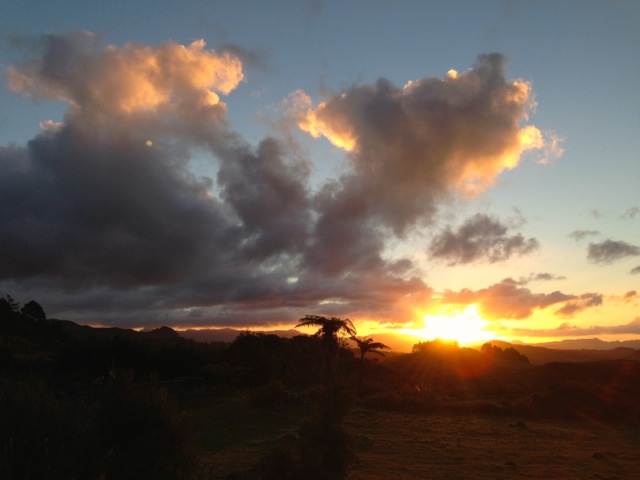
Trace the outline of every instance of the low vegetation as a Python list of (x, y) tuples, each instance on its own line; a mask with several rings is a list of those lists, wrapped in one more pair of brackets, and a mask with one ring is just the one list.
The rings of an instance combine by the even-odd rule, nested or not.
[[(355, 338), (355, 326), (345, 319), (306, 316), (300, 324), (319, 328), (316, 335), (287, 338), (245, 331), (231, 343), (203, 343), (185, 339), (167, 327), (148, 332), (92, 328), (47, 318), (41, 306), (32, 300), (22, 307), (9, 296), (0, 302), (0, 479), (190, 479), (284, 479), (487, 478), (629, 478), (639, 449), (640, 409), (640, 362), (634, 359), (590, 362), (531, 364), (527, 357), (508, 346), (485, 345), (477, 350), (437, 341), (416, 344), (411, 353), (396, 354), (374, 339)], [(565, 445), (554, 453), (552, 444)]]

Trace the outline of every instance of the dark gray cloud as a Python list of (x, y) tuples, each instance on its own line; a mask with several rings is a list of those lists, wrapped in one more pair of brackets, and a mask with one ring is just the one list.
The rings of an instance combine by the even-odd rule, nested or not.
[(608, 239), (599, 243), (590, 243), (588, 246), (587, 258), (594, 263), (608, 264), (626, 257), (635, 256), (640, 255), (640, 247), (625, 242)]
[(520, 320), (530, 317), (536, 309), (544, 309), (556, 304), (564, 304), (555, 313), (561, 316), (571, 316), (573, 313), (602, 304), (602, 296), (598, 294), (587, 293), (579, 296), (556, 291), (549, 293), (534, 293), (530, 289), (522, 287), (521, 283), (511, 278), (506, 278), (500, 282), (483, 289), (477, 290), (464, 289), (457, 292), (446, 290), (443, 296), (442, 302), (466, 305), (475, 303), (479, 305), (479, 310), (483, 317), (491, 320), (505, 319)]
[[(38, 55), (8, 69), (8, 84), (14, 91), (38, 100), (55, 99), (69, 104), (63, 122), (43, 121), (42, 132), (24, 146), (0, 146), (0, 289), (23, 301), (37, 299), (49, 314), (87, 322), (123, 325), (251, 325), (292, 321), (309, 312), (355, 316), (393, 322), (411, 317), (414, 306), (431, 304), (433, 292), (408, 258), (388, 259), (384, 255), (390, 236), (401, 239), (417, 226), (428, 224), (440, 205), (458, 194), (474, 195), (490, 187), (501, 172), (516, 166), (523, 150), (545, 148), (538, 128), (521, 126), (534, 102), (527, 82), (506, 80), (502, 55), (482, 55), (469, 71), (440, 78), (423, 78), (399, 88), (382, 79), (372, 85), (355, 86), (337, 94), (298, 119), (317, 122), (317, 133), (348, 141), (351, 171), (322, 185), (310, 187), (310, 164), (286, 143), (270, 137), (252, 147), (229, 125), (224, 98), (244, 80), (243, 63), (261, 67), (264, 56), (228, 45), (215, 52), (199, 40), (187, 46), (169, 42), (157, 47), (134, 44), (106, 47), (89, 31), (66, 35), (46, 35), (31, 43), (22, 38), (25, 50)], [(436, 252), (448, 261), (498, 261), (536, 249), (538, 241), (509, 233), (509, 227), (487, 216), (475, 216), (451, 236), (462, 244), (461, 254)], [(474, 297), (484, 302), (487, 314), (520, 319), (534, 308), (587, 299), (560, 293), (534, 294), (509, 279), (482, 291), (447, 294), (456, 301)], [(210, 152), (212, 177), (196, 173), (191, 159), (195, 152)]]
[(525, 239), (520, 233), (508, 235), (509, 228), (497, 219), (484, 214), (477, 214), (467, 220), (454, 231), (449, 227), (433, 237), (427, 250), (432, 258), (441, 259), (447, 261), (449, 265), (465, 264), (482, 261), (490, 263), (494, 263), (507, 260), (515, 255), (522, 255), (532, 252), (539, 247), (539, 242), (534, 238)]
[[(136, 45), (104, 48), (95, 34), (80, 32), (65, 36), (42, 36), (42, 56), (9, 69), (9, 84), (15, 91), (40, 99), (59, 99), (70, 103), (63, 123), (43, 122), (43, 131), (24, 146), (0, 146), (0, 265), (0, 289), (24, 301), (35, 298), (53, 315), (98, 323), (206, 325), (210, 324), (251, 325), (295, 320), (310, 310), (360, 315), (391, 321), (398, 312), (398, 297), (426, 298), (432, 290), (413, 274), (408, 259), (389, 263), (380, 256), (385, 244), (368, 210), (340, 210), (368, 196), (364, 191), (347, 189), (348, 182), (335, 182), (314, 195), (309, 190), (309, 165), (283, 143), (268, 137), (254, 149), (230, 128), (221, 97), (230, 92), (243, 78), (241, 61), (229, 49), (219, 53), (206, 49), (201, 41), (185, 47), (170, 42), (158, 48)], [(216, 179), (196, 174), (191, 165), (192, 149), (209, 148), (215, 157)], [(154, 64), (161, 72), (147, 69)]]

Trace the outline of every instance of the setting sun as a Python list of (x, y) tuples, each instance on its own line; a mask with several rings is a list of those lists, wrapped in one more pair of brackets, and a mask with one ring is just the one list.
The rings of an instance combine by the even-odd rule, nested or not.
[(407, 330), (406, 332), (423, 339), (428, 340), (432, 340), (439, 339), (458, 342), (458, 344), (463, 345), (479, 342), (489, 339), (492, 335), (486, 329), (488, 322), (481, 317), (478, 311), (478, 306), (474, 304), (468, 306), (462, 310), (443, 310), (437, 313), (432, 314), (428, 314), (423, 317), (424, 326), (422, 328)]

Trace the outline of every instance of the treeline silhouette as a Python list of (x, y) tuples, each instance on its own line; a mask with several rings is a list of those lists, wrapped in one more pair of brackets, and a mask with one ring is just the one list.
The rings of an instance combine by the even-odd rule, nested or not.
[(486, 343), (479, 351), (440, 341), (418, 342), (409, 354), (390, 353), (382, 343), (356, 337), (355, 326), (346, 319), (309, 315), (300, 320), (300, 326), (317, 327), (317, 334), (285, 338), (265, 333), (243, 332), (231, 343), (202, 343), (184, 338), (168, 327), (145, 332), (114, 328), (92, 328), (61, 320), (49, 319), (36, 301), (20, 305), (8, 295), (0, 301), (0, 479), (198, 479), (198, 458), (183, 411), (214, 396), (247, 395), (258, 409), (299, 409), (309, 413), (299, 429), (295, 446), (275, 450), (260, 463), (237, 472), (233, 479), (345, 479), (356, 449), (342, 421), (352, 407), (422, 413), (502, 415), (521, 418), (568, 419), (640, 426), (640, 363), (636, 360), (578, 363), (557, 363), (535, 366), (515, 350)]

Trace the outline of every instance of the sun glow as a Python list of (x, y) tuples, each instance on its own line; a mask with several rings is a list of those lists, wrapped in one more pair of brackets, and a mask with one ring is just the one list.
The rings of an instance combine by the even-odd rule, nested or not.
[(424, 327), (416, 329), (408, 329), (404, 332), (426, 340), (433, 340), (438, 339), (450, 341), (456, 341), (459, 345), (464, 345), (481, 342), (489, 339), (493, 336), (491, 332), (486, 329), (489, 323), (480, 316), (477, 305), (473, 304), (468, 306), (462, 310), (457, 309), (453, 310), (446, 308), (435, 314), (428, 314), (423, 317)]

